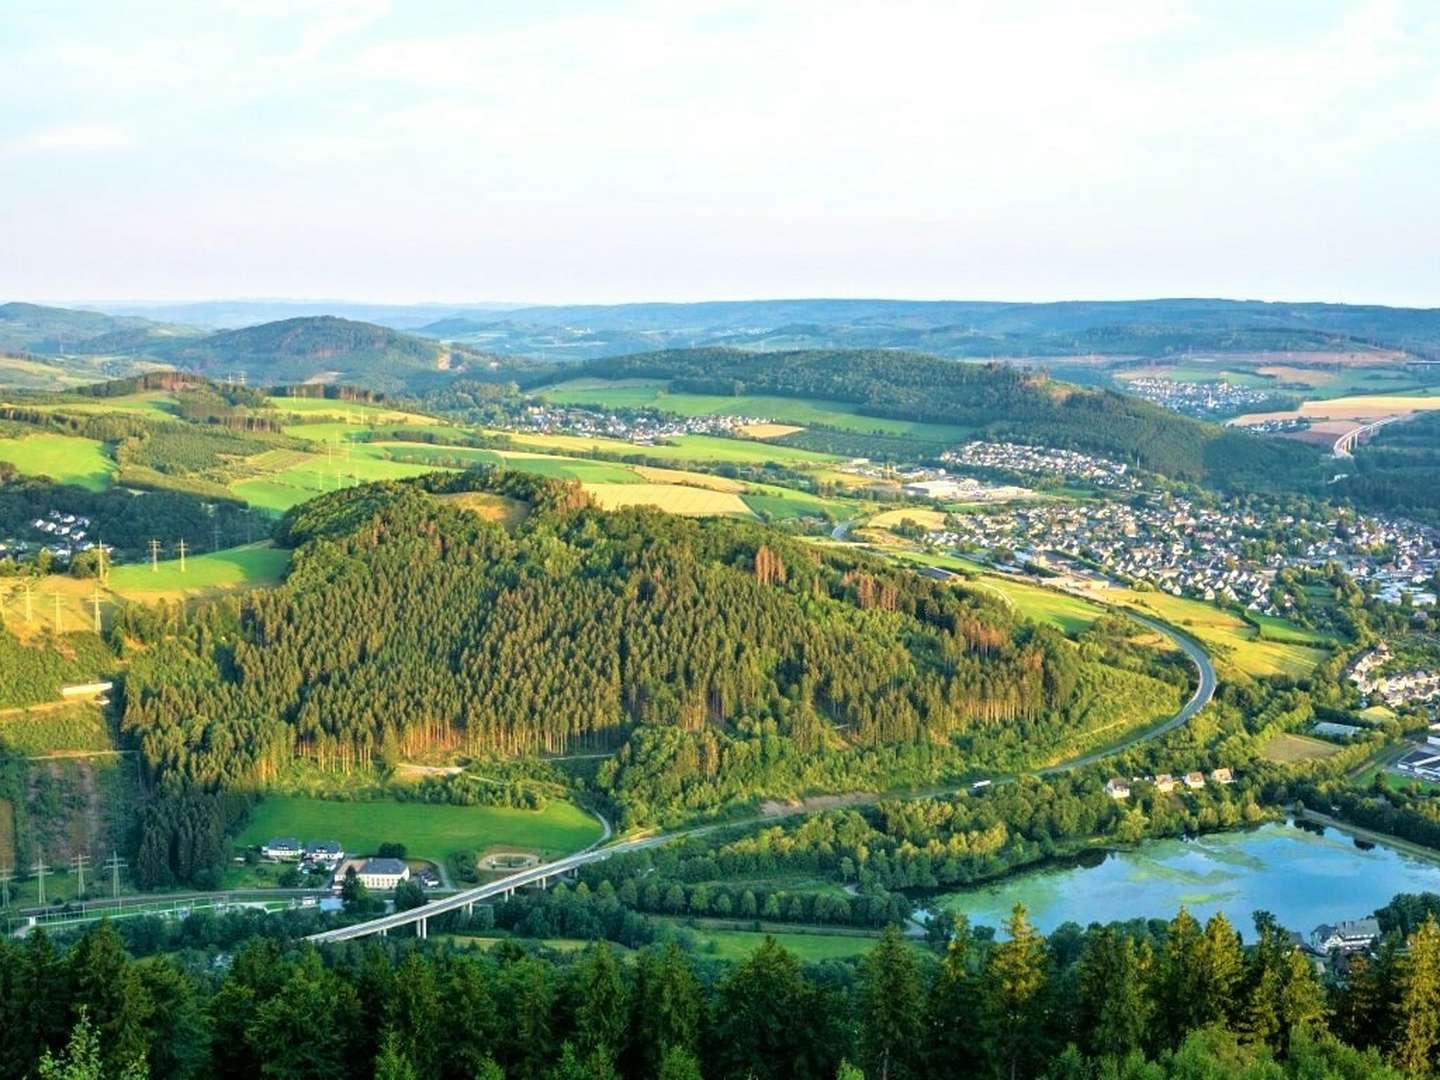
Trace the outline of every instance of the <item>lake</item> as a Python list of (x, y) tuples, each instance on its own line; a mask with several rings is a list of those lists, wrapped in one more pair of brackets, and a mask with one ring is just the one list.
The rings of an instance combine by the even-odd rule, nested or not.
[(1317, 924), (1368, 915), (1400, 892), (1440, 891), (1440, 863), (1418, 859), (1378, 845), (1362, 851), (1349, 835), (1329, 828), (1321, 835), (1287, 824), (1272, 823), (1250, 830), (1214, 834), (1190, 840), (1150, 840), (1131, 850), (1107, 852), (1091, 865), (1065, 863), (1024, 871), (989, 886), (932, 897), (931, 906), (966, 914), (972, 923), (998, 927), (1018, 901), (1024, 904), (1033, 923), (1046, 934), (1067, 920), (1082, 924), (1154, 917), (1171, 919), (1183, 904), (1201, 921), (1220, 911), (1250, 940), (1254, 936), (1251, 914), (1258, 909), (1272, 912), (1284, 927), (1307, 935)]

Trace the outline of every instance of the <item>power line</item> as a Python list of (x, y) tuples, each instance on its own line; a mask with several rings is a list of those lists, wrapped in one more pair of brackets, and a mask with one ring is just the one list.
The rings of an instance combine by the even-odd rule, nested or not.
[(85, 894), (85, 871), (89, 863), (89, 856), (85, 854), (78, 854), (73, 857), (72, 862), (78, 879), (77, 886), (77, 897), (83, 897)]
[(118, 900), (119, 891), (120, 871), (128, 864), (123, 860), (119, 859), (118, 852), (112, 852), (112, 856), (106, 861), (105, 866), (112, 874), (112, 898)]
[(38, 880), (38, 902), (40, 906), (45, 906), (45, 888), (44, 881), (45, 877), (51, 868), (44, 863), (43, 857), (39, 857), (32, 869)]

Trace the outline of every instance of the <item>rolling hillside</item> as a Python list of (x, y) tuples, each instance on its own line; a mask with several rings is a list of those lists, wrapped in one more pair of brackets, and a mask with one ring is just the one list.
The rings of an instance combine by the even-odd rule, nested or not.
[(248, 382), (270, 384), (305, 382), (342, 382), (380, 389), (395, 389), (430, 377), (443, 378), (483, 360), (482, 354), (465, 347), (454, 347), (399, 332), (386, 327), (327, 316), (288, 319), (235, 330), (227, 330), (161, 350), (161, 355), (175, 366), (221, 377), (244, 371)]

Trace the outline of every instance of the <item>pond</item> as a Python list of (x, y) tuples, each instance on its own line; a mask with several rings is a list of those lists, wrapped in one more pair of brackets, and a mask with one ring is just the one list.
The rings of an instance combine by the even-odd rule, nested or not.
[(1287, 928), (1307, 935), (1319, 923), (1367, 916), (1400, 892), (1440, 891), (1440, 855), (1434, 863), (1378, 845), (1361, 844), (1339, 830), (1271, 823), (1251, 830), (1221, 833), (1185, 840), (1170, 839), (1147, 841), (1134, 849), (1104, 853), (1084, 861), (1055, 864), (1016, 874), (988, 886), (931, 897), (930, 908), (967, 914), (973, 924), (999, 927), (1017, 901), (1024, 904), (1034, 925), (1047, 933), (1068, 920), (1081, 924), (1156, 917), (1170, 920), (1182, 905), (1202, 921), (1221, 911), (1249, 941), (1253, 936), (1252, 912), (1268, 910)]

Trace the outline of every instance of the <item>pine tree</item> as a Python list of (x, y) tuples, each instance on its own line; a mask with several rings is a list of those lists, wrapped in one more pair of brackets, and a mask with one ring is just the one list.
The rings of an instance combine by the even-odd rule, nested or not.
[(1108, 926), (1091, 936), (1079, 961), (1079, 996), (1080, 1029), (1092, 1054), (1121, 1058), (1140, 1048), (1149, 1023), (1152, 1005), (1147, 986), (1149, 958), (1148, 945), (1144, 952), (1137, 948), (1133, 939)]
[(1400, 997), (1395, 1018), (1396, 1042), (1391, 1055), (1393, 1063), (1405, 1072), (1420, 1076), (1429, 1075), (1432, 1070), (1437, 1046), (1440, 1041), (1440, 926), (1431, 914), (1408, 939), (1408, 953), (1403, 959), (1400, 969)]
[(923, 992), (916, 958), (895, 924), (886, 927), (879, 942), (866, 957), (861, 966), (862, 983), (860, 1004), (861, 1040), (867, 1072), (878, 1080), (901, 1079), (920, 1075), (919, 1057), (923, 1032)]
[(620, 1053), (624, 1048), (629, 1016), (628, 993), (623, 977), (610, 946), (602, 941), (588, 948), (574, 970), (575, 1025), (580, 1049), (587, 1052), (602, 1048), (612, 1055)]
[(1027, 1051), (1035, 1051), (1036, 1035), (1043, 1025), (1042, 1018), (1036, 1014), (1047, 980), (1045, 942), (1029, 923), (1024, 906), (1017, 903), (1004, 927), (1008, 939), (995, 947), (989, 955), (983, 976), (982, 997), (985, 1007), (984, 1034), (992, 1063), (1000, 1075), (1015, 1078)]

